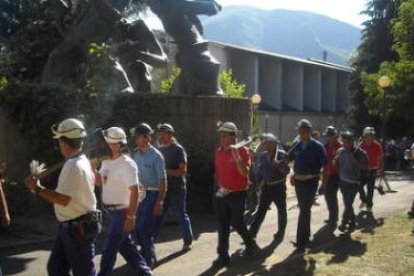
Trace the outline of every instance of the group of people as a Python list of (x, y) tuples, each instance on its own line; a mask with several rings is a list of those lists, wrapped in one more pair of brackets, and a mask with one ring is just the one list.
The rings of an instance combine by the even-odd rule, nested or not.
[[(131, 131), (136, 147), (130, 154), (127, 149), (127, 135), (121, 127), (110, 127), (102, 132), (111, 153), (109, 158), (100, 163), (87, 159), (83, 150), (83, 141), (87, 135), (83, 123), (70, 117), (52, 128), (53, 138), (57, 139), (61, 154), (66, 158), (55, 191), (42, 186), (37, 174), (28, 176), (25, 181), (26, 187), (36, 195), (53, 204), (59, 227), (47, 267), (49, 275), (67, 275), (71, 270), (74, 275), (96, 275), (94, 264), (94, 241), (100, 230), (102, 215), (97, 208), (97, 201), (94, 191), (96, 185), (102, 187), (102, 200), (109, 219), (109, 223), (98, 275), (109, 275), (114, 268), (118, 251), (140, 275), (152, 275), (152, 270), (157, 262), (154, 245), (166, 216), (170, 210), (176, 215), (183, 231), (183, 252), (192, 249), (193, 236), (190, 219), (186, 210), (186, 186), (187, 156), (184, 148), (176, 141), (174, 127), (167, 123), (159, 125), (157, 129), (158, 147), (153, 146), (151, 141), (154, 131), (147, 123), (141, 123)], [(217, 259), (212, 262), (216, 266), (227, 266), (231, 261), (229, 251), (229, 238), (232, 227), (242, 238), (246, 247), (244, 253), (248, 258), (260, 249), (255, 240), (272, 202), (276, 204), (278, 216), (277, 230), (274, 234), (274, 239), (283, 240), (288, 220), (286, 202), (287, 181), (294, 186), (299, 206), (299, 214), (295, 246), (297, 251), (304, 252), (309, 245), (311, 234), (311, 211), (319, 185), (324, 190), (329, 216), (325, 223), (336, 228), (338, 224), (338, 190), (342, 192), (345, 209), (338, 230), (351, 233), (356, 226), (353, 204), (356, 195), (360, 193), (361, 207), (371, 213), (376, 175), (383, 173), (383, 151), (380, 143), (375, 140), (375, 131), (371, 126), (364, 129), (362, 140), (357, 142), (354, 135), (348, 131), (340, 133), (334, 126), (328, 126), (323, 134), (327, 141), (325, 145), (312, 137), (313, 129), (311, 122), (303, 118), (297, 125), (297, 138), (288, 152), (284, 151), (277, 137), (272, 132), (261, 135), (261, 151), (255, 159), (250, 149), (237, 144), (238, 128), (233, 122), (222, 123), (218, 129), (220, 145), (215, 152), (214, 161), (215, 177), (213, 203), (217, 214), (218, 230)], [(250, 228), (245, 222), (246, 193), (251, 175), (252, 158), (257, 165), (253, 176), (261, 188), (258, 208)], [(2, 206), (3, 223), (9, 223), (7, 208)], [(289, 162), (294, 162), (293, 171), (289, 179)], [(6, 203), (2, 195), (0, 203)]]
[[(164, 220), (169, 211), (173, 211), (182, 227), (184, 244), (182, 250), (187, 251), (191, 249), (193, 238), (191, 222), (186, 210), (186, 186), (187, 156), (185, 150), (174, 137), (174, 128), (169, 124), (158, 125), (157, 134), (160, 146), (156, 148), (151, 144), (151, 138), (154, 131), (147, 123), (141, 123), (131, 131), (137, 147), (129, 154), (127, 147), (127, 135), (121, 127), (110, 127), (102, 132), (110, 151), (110, 157), (100, 163), (88, 159), (83, 152), (83, 141), (86, 136), (86, 131), (83, 123), (76, 119), (70, 118), (51, 128), (54, 136), (58, 141), (61, 154), (66, 158), (55, 191), (42, 186), (36, 174), (26, 178), (25, 183), (29, 190), (38, 196), (54, 204), (55, 213), (60, 225), (47, 266), (48, 275), (68, 275), (70, 270), (75, 275), (110, 275), (116, 262), (117, 253), (121, 254), (129, 265), (140, 275), (152, 275), (152, 270), (157, 261), (154, 246)], [(102, 187), (102, 201), (108, 217), (108, 226), (100, 264), (100, 269), (97, 274), (93, 260), (95, 255), (94, 242), (100, 231), (103, 214), (97, 210), (97, 201), (94, 191), (95, 186)]]
[[(256, 152), (251, 152), (248, 148), (237, 146), (236, 141), (238, 130), (236, 125), (231, 122), (226, 122), (219, 127), (220, 137), (220, 146), (215, 153), (215, 186), (214, 203), (218, 219), (218, 257), (213, 264), (224, 266), (228, 265), (230, 261), (229, 252), (229, 239), (230, 227), (233, 227), (242, 238), (246, 247), (244, 254), (250, 257), (258, 248), (255, 239), (257, 234), (269, 208), (272, 203), (276, 204), (278, 217), (277, 230), (274, 234), (274, 239), (280, 240), (284, 238), (287, 222), (286, 193), (287, 182), (294, 186), (298, 202), (299, 212), (295, 245), (297, 251), (303, 252), (309, 245), (311, 233), (311, 209), (314, 203), (318, 188), (324, 191), (329, 217), (325, 222), (330, 226), (337, 228), (339, 219), (338, 208), (338, 191), (341, 191), (345, 208), (338, 229), (343, 232), (351, 232), (356, 228), (355, 213), (353, 207), (355, 197), (359, 192), (361, 200), (360, 208), (368, 212), (372, 212), (375, 181), (376, 176), (383, 174), (383, 153), (381, 145), (375, 138), (375, 130), (371, 127), (365, 127), (361, 141), (357, 141), (354, 135), (349, 131), (339, 133), (335, 127), (328, 126), (323, 134), (328, 142), (324, 145), (313, 137), (313, 126), (308, 120), (304, 119), (299, 121), (297, 128), (298, 135), (289, 151), (285, 152), (281, 147), (280, 142), (274, 134), (266, 133), (261, 136), (261, 144)], [(248, 188), (249, 178), (260, 187), (260, 193), (257, 210), (252, 223), (249, 228), (244, 221), (246, 194)], [(294, 162), (293, 172), (288, 180), (290, 169), (289, 162)], [(254, 169), (253, 175), (249, 173), (250, 167)], [(250, 164), (253, 159), (256, 164)]]

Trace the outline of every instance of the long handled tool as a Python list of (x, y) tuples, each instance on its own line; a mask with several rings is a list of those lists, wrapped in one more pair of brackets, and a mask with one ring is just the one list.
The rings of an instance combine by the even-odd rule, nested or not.
[[(99, 162), (106, 159), (110, 157), (111, 152), (106, 142), (101, 129), (100, 128), (95, 130), (92, 134), (87, 137), (84, 149), (82, 152), (92, 161), (97, 161)], [(43, 179), (62, 167), (67, 160), (67, 158), (57, 163), (46, 169), (45, 165), (38, 162), (34, 160), (30, 163), (31, 174), (36, 175), (39, 179)]]

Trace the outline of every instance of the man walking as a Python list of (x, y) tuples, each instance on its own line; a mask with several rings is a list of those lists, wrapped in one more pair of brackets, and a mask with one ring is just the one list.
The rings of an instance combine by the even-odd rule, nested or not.
[(142, 254), (150, 268), (153, 268), (156, 262), (156, 257), (154, 243), (156, 217), (162, 214), (165, 195), (167, 191), (167, 186), (165, 166), (163, 156), (156, 148), (151, 145), (151, 136), (153, 132), (152, 128), (147, 123), (140, 123), (133, 131), (137, 148), (132, 154), (132, 158), (136, 163), (138, 167), (139, 177), (139, 182), (145, 188), (146, 196), (139, 206), (136, 217), (136, 233), (138, 244), (141, 246)]
[(288, 165), (286, 152), (278, 148), (279, 141), (273, 134), (269, 133), (262, 136), (263, 146), (265, 150), (260, 157), (260, 162), (257, 175), (257, 183), (262, 183), (261, 191), (258, 210), (250, 229), (252, 236), (255, 237), (265, 217), (271, 203), (275, 203), (278, 211), (278, 231), (274, 234), (274, 238), (277, 239), (282, 240), (284, 236), (287, 223), (286, 189), (286, 177), (289, 173), (290, 169)]
[(163, 212), (157, 219), (155, 239), (157, 237), (164, 220), (168, 212), (171, 210), (177, 218), (181, 227), (183, 235), (183, 245), (182, 250), (187, 251), (191, 249), (193, 237), (191, 222), (186, 210), (187, 192), (186, 180), (187, 166), (187, 155), (184, 148), (179, 144), (174, 135), (176, 130), (169, 124), (165, 123), (158, 127), (158, 138), (161, 145), (159, 149), (164, 158), (166, 167), (168, 184), (168, 190), (164, 201)]
[(360, 148), (365, 151), (368, 157), (368, 170), (365, 171), (362, 178), (362, 183), (359, 191), (360, 195), (361, 203), (360, 209), (364, 209), (365, 206), (367, 212), (372, 212), (375, 183), (377, 175), (383, 176), (383, 150), (382, 146), (375, 138), (375, 129), (372, 127), (366, 127), (363, 132), (363, 137), (362, 142)]
[(100, 266), (99, 276), (105, 276), (110, 275), (116, 261), (117, 253), (121, 254), (130, 266), (141, 275), (152, 275), (151, 271), (144, 259), (139, 252), (130, 234), (135, 227), (136, 213), (138, 205), (139, 192), (138, 183), (138, 171), (137, 166), (133, 160), (122, 152), (127, 143), (126, 135), (123, 129), (116, 127), (111, 127), (104, 131), (104, 137), (111, 151), (111, 159), (103, 161), (102, 165), (96, 179), (97, 185), (102, 186), (102, 197), (103, 203), (109, 215), (109, 222), (108, 231), (102, 255)]
[(290, 160), (294, 161), (294, 173), (292, 183), (295, 187), (295, 189), (299, 206), (299, 214), (297, 232), (296, 243), (295, 245), (298, 251), (303, 252), (308, 244), (311, 232), (311, 208), (315, 199), (319, 181), (322, 175), (323, 180), (326, 176), (326, 172), (327, 158), (325, 150), (321, 143), (311, 138), (312, 126), (308, 120), (304, 119), (299, 121), (297, 129), (299, 136), (299, 140), (291, 150), (287, 153)]
[(60, 173), (56, 190), (50, 190), (40, 185), (39, 181), (35, 175), (26, 178), (25, 183), (28, 189), (38, 196), (49, 202), (54, 204), (55, 213), (59, 223), (58, 232), (53, 245), (47, 268), (49, 275), (69, 275), (70, 270), (75, 275), (82, 276), (95, 275), (95, 271), (93, 259), (95, 254), (94, 249), (94, 239), (98, 233), (98, 217), (96, 211), (96, 200), (94, 192), (94, 187), (95, 177), (90, 162), (82, 152), (83, 140), (86, 136), (86, 131), (83, 123), (76, 119), (70, 118), (62, 121), (58, 126), (52, 126), (53, 138), (58, 140), (60, 151), (66, 160)]
[(355, 148), (353, 134), (348, 131), (341, 134), (341, 138), (344, 146), (338, 150), (335, 162), (339, 165), (340, 185), (341, 192), (343, 196), (344, 210), (342, 218), (342, 222), (338, 229), (343, 232), (353, 232), (356, 226), (355, 223), (355, 216), (353, 206), (354, 199), (359, 189), (362, 173), (367, 167), (368, 161), (365, 152), (359, 148)]
[(218, 218), (218, 257), (212, 264), (216, 266), (226, 266), (230, 263), (229, 246), (230, 226), (232, 226), (242, 238), (246, 247), (246, 256), (252, 255), (256, 245), (247, 229), (244, 219), (246, 192), (248, 181), (250, 165), (250, 161), (249, 150), (245, 147), (235, 148), (236, 138), (238, 130), (235, 124), (231, 122), (225, 122), (219, 127), (220, 137), (220, 146), (215, 152), (215, 193), (213, 198)]
[(328, 219), (325, 221), (328, 225), (336, 227), (338, 219), (338, 202), (339, 178), (339, 170), (338, 165), (334, 162), (338, 149), (342, 146), (338, 139), (338, 133), (335, 127), (329, 125), (324, 132), (324, 136), (326, 137), (327, 141), (325, 145), (327, 156), (328, 163), (327, 168), (327, 174), (326, 183), (323, 183), (324, 188), (325, 192), (325, 198), (329, 214)]

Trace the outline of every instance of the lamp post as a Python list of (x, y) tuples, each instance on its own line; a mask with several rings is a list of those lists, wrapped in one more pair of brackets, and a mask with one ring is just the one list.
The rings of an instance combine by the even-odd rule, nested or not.
[(262, 100), (261, 96), (257, 93), (255, 93), (251, 98), (252, 116), (252, 129), (255, 133), (256, 131), (255, 129), (256, 125), (257, 115), (258, 107)]
[(379, 86), (382, 90), (383, 95), (382, 96), (382, 142), (385, 143), (386, 133), (386, 123), (387, 117), (386, 98), (386, 91), (391, 85), (391, 80), (388, 76), (384, 75), (378, 79), (378, 84)]

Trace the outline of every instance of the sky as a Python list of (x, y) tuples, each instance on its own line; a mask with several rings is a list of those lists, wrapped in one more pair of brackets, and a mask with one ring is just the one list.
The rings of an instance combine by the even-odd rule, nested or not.
[[(359, 13), (365, 9), (365, 4), (368, 0), (215, 0), (224, 7), (232, 5), (247, 5), (269, 10), (274, 9), (283, 9), (307, 11), (316, 13), (328, 16), (353, 25), (359, 27), (366, 18)], [(150, 15), (149, 23), (151, 26), (157, 28), (160, 24), (157, 19)]]

